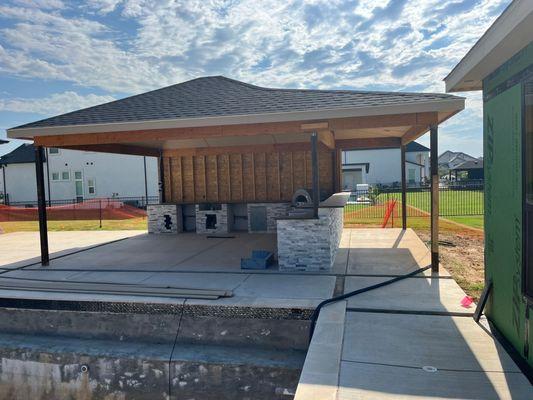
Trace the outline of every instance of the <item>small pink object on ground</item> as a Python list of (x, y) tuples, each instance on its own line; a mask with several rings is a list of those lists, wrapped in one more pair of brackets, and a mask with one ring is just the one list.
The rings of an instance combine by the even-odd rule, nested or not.
[(463, 307), (468, 308), (472, 305), (473, 301), (473, 299), (469, 296), (465, 296), (461, 301), (460, 303)]

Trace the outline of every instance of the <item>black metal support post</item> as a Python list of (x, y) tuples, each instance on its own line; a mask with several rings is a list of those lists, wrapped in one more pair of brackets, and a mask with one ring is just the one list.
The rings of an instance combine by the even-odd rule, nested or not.
[(431, 263), (433, 272), (439, 272), (439, 248), (438, 244), (439, 238), (439, 184), (438, 161), (438, 126), (433, 124), (430, 128), (430, 163), (431, 185)]
[(407, 185), (406, 180), (406, 145), (402, 144), (401, 147), (401, 187), (401, 198), (402, 206), (401, 204), (402, 216), (402, 228), (404, 231), (407, 227), (407, 210), (406, 189)]
[(47, 179), (48, 199), (48, 206), (51, 207), (52, 205), (52, 198), (50, 188), (50, 162), (49, 151), (47, 147), (46, 149), (46, 171)]
[(35, 149), (35, 158), (36, 172), (37, 190), (38, 210), (40, 235), (41, 257), (41, 262), (42, 266), (49, 266), (49, 253), (47, 229), (46, 199), (45, 193), (44, 170), (43, 164), (44, 156), (44, 152), (43, 147), (37, 146)]
[(148, 203), (148, 195), (147, 176), (147, 169), (146, 160), (146, 156), (143, 157), (144, 169), (144, 176), (145, 194), (145, 207), (147, 207)]
[(318, 136), (316, 132), (311, 133), (311, 147), (312, 169), (312, 180), (313, 202), (313, 214), (315, 218), (318, 218), (318, 210), (320, 199), (319, 176), (319, 169), (318, 146)]
[(165, 186), (164, 165), (162, 152), (159, 157), (159, 181), (160, 199), (160, 203), (164, 203), (166, 202), (165, 191)]

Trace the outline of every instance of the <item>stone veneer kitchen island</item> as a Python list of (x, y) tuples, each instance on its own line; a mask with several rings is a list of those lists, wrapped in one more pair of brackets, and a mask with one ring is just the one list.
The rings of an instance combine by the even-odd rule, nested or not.
[(343, 214), (344, 208), (350, 193), (337, 193), (319, 204), (318, 218), (310, 217), (289, 217), (277, 219), (277, 234), (278, 262), (280, 270), (291, 271), (317, 271), (328, 270), (332, 268), (339, 245), (343, 226)]

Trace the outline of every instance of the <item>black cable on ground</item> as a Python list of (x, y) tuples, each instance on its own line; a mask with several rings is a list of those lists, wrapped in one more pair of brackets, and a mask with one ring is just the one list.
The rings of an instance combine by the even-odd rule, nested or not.
[(309, 337), (309, 342), (311, 342), (315, 329), (317, 320), (321, 310), (325, 305), (336, 302), (341, 301), (359, 294), (383, 287), (402, 280), (413, 276), (423, 272), (432, 267), (429, 264), (428, 266), (420, 268), (411, 272), (407, 274), (396, 277), (389, 280), (350, 292), (339, 296), (333, 297), (329, 299), (323, 301), (316, 307), (311, 316), (311, 321)]

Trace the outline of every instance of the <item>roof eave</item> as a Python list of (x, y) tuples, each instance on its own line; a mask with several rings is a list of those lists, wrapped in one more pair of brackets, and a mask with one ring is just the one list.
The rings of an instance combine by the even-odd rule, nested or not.
[(511, 3), (463, 58), (444, 79), (447, 92), (453, 92), (474, 91), (482, 89), (482, 81), (486, 77), (529, 43), (533, 34), (533, 3), (529, 0), (518, 0)]
[(241, 115), (158, 120), (136, 121), (112, 123), (42, 127), (12, 128), (7, 130), (7, 137), (15, 139), (31, 139), (36, 136), (110, 132), (131, 131), (151, 129), (190, 128), (224, 125), (236, 125), (281, 122), (306, 121), (339, 118), (385, 115), (428, 112), (456, 113), (464, 109), (465, 99), (461, 97), (455, 97), (448, 99), (408, 103), (383, 106), (361, 107), (290, 112)]

